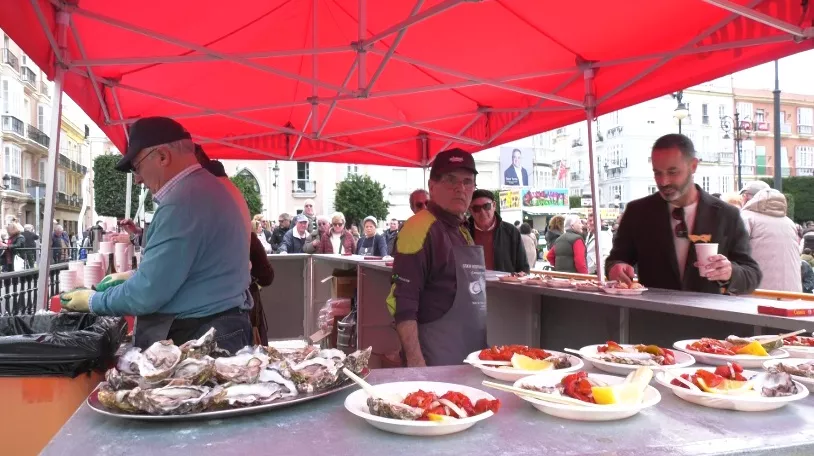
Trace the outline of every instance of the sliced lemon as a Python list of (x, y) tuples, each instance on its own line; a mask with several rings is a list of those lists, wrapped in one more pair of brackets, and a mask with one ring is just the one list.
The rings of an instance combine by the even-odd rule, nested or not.
[(592, 387), (592, 394), (597, 404), (604, 405), (635, 405), (641, 403), (644, 395), (641, 386), (637, 383), (625, 383), (608, 386)]
[(754, 341), (735, 349), (736, 354), (746, 355), (761, 356), (769, 356), (769, 355), (765, 348), (757, 341)]
[(554, 365), (550, 362), (545, 360), (537, 360), (521, 354), (514, 354), (511, 359), (512, 368), (513, 367), (520, 370), (531, 371), (539, 371), (552, 369)]
[(709, 393), (727, 395), (734, 395), (747, 394), (753, 390), (753, 384), (748, 381), (724, 380), (716, 387), (709, 387), (702, 378), (696, 378), (696, 381), (702, 390)]
[(428, 421), (439, 422), (443, 422), (453, 420), (455, 420), (455, 418), (449, 416), (437, 414), (431, 414), (433, 413), (427, 414)]

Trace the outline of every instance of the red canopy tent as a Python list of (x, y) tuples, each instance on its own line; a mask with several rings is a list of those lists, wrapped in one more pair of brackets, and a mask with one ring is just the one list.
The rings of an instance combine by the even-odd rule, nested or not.
[[(0, 25), (56, 83), (54, 102), (59, 104), (62, 88), (101, 126), (122, 151), (125, 145), (125, 125), (143, 116), (160, 115), (178, 118), (214, 158), (283, 159), (418, 166), (427, 166), (439, 151), (458, 146), (471, 152), (584, 120), (739, 70), (812, 48), (814, 32), (808, 0), (585, 0), (570, 2), (531, 0), (235, 0), (228, 2), (209, 0), (144, 0), (135, 4), (103, 0), (5, 0), (0, 3)], [(52, 140), (52, 157), (58, 142), (59, 109), (54, 109)], [(48, 163), (48, 175), (56, 173), (55, 157)], [(50, 232), (46, 228), (44, 249), (49, 248)], [(46, 200), (46, 218), (54, 207)]]

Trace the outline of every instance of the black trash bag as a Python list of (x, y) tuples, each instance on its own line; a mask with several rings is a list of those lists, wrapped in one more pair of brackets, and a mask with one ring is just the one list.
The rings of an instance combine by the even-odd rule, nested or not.
[(120, 317), (108, 317), (82, 313), (59, 313), (52, 314), (13, 316), (0, 317), (0, 377), (58, 376), (71, 378), (96, 370), (104, 370), (113, 362), (115, 354), (126, 333), (126, 321)]

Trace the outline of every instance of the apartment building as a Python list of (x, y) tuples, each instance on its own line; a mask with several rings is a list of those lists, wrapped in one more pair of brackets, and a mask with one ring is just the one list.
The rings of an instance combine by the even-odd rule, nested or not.
[[(735, 110), (738, 114), (744, 137), (748, 137), (743, 143), (742, 151), (743, 161), (742, 172), (744, 180), (756, 178), (773, 177), (775, 162), (774, 131), (774, 108), (772, 91), (761, 90), (734, 89)], [(781, 92), (780, 108), (781, 146), (780, 156), (782, 176), (814, 176), (814, 96), (794, 94)]]

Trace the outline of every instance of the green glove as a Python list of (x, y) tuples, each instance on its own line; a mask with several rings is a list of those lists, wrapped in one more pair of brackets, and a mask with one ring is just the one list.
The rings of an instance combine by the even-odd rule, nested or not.
[(96, 291), (102, 292), (110, 288), (120, 285), (130, 278), (134, 273), (134, 271), (128, 271), (126, 272), (116, 273), (105, 276), (102, 280), (96, 287)]
[(89, 305), (91, 297), (95, 292), (91, 290), (83, 288), (79, 288), (71, 291), (60, 294), (60, 300), (63, 310), (75, 312), (89, 312)]

